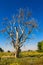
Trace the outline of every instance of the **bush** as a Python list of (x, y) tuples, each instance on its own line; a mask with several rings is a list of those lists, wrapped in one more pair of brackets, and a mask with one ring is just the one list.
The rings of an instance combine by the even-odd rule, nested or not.
[(0, 52), (4, 52), (5, 51), (1, 48), (0, 47)]

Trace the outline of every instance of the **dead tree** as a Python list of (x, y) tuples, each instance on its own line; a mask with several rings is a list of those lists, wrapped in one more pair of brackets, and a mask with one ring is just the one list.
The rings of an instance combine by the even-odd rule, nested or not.
[(25, 10), (20, 8), (17, 14), (15, 14), (15, 17), (14, 15), (10, 21), (9, 22), (8, 18), (4, 18), (4, 19), (6, 22), (2, 24), (6, 27), (0, 31), (4, 33), (6, 32), (8, 35), (10, 40), (11, 37), (11, 44), (12, 42), (14, 49), (15, 47), (16, 52), (15, 53), (15, 57), (19, 57), (20, 49), (23, 45), (24, 42), (28, 39), (29, 39), (29, 36), (35, 28), (37, 28), (36, 20), (32, 19), (31, 16), (31, 12), (27, 10), (28, 11), (23, 11)]

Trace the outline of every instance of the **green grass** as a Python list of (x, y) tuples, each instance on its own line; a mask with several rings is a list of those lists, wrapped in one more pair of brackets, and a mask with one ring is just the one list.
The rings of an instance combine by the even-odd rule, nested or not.
[[(0, 53), (0, 65), (43, 65), (43, 53), (33, 52), (21, 52), (20, 54), (20, 58), (16, 58), (16, 60), (14, 56), (12, 58), (12, 53), (8, 53), (6, 52), (4, 53)], [(2, 54), (2, 55), (1, 56), (1, 54)], [(9, 56), (9, 57), (8, 58), (8, 56)]]

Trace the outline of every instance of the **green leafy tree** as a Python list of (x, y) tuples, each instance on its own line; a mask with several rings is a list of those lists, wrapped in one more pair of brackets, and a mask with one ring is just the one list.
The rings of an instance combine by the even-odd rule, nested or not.
[(14, 49), (15, 47), (16, 52), (15, 53), (15, 57), (19, 57), (19, 54), (21, 50), (20, 48), (22, 47), (24, 42), (28, 39), (30, 39), (29, 36), (33, 31), (36, 27), (37, 28), (36, 20), (31, 18), (31, 12), (27, 10), (25, 11), (23, 11), (25, 10), (20, 8), (18, 12), (15, 16), (12, 17), (12, 20), (8, 20), (8, 18), (4, 18), (5, 22), (6, 20), (8, 21), (3, 24), (4, 26), (4, 30), (3, 28), (1, 32), (5, 33), (6, 32), (8, 34), (7, 37), (8, 35), (11, 42), (11, 44), (13, 44)]
[(38, 51), (43, 51), (43, 41), (39, 42), (38, 43)]

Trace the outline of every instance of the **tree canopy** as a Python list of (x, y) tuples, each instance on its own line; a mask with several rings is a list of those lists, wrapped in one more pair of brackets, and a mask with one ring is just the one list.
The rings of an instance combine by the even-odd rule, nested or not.
[(38, 51), (43, 51), (43, 41), (39, 42), (38, 43)]

